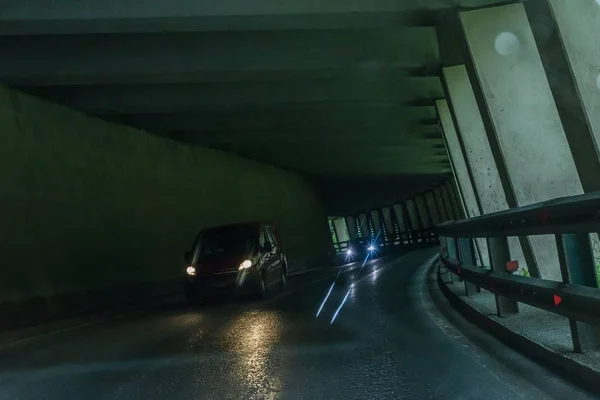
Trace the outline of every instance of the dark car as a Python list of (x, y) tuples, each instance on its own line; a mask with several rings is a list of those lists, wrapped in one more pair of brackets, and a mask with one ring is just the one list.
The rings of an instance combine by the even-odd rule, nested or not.
[(185, 290), (188, 301), (194, 304), (213, 295), (240, 294), (256, 294), (262, 298), (266, 297), (271, 287), (277, 285), (282, 289), (286, 288), (287, 264), (279, 234), (274, 224), (258, 222), (251, 222), (222, 226), (203, 230), (198, 234), (190, 251), (185, 253), (186, 266), (185, 273)]

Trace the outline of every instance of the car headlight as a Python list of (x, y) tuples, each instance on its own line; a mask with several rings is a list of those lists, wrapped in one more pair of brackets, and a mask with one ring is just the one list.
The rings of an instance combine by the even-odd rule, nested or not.
[(252, 261), (250, 260), (246, 260), (242, 262), (239, 267), (239, 270), (242, 270), (250, 268), (252, 265)]
[(193, 266), (188, 266), (186, 269), (186, 274), (190, 276), (195, 276), (196, 274), (196, 268)]
[(373, 250), (374, 252), (375, 248), (373, 245), (369, 245), (367, 249), (367, 250), (372, 252)]
[(352, 256), (353, 254), (353, 253), (352, 249), (348, 249), (346, 252), (347, 256)]

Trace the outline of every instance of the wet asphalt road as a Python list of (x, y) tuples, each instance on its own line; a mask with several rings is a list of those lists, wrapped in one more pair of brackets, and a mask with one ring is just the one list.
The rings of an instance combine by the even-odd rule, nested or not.
[[(292, 279), (289, 290), (266, 301), (218, 304), (189, 309), (177, 299), (88, 322), (81, 326), (68, 326), (33, 337), (0, 344), (0, 399), (361, 399), (496, 399), (593, 398), (490, 338), (467, 323), (442, 304), (441, 313), (430, 297), (423, 264), (434, 254), (431, 250), (421, 250), (392, 260), (368, 262), (360, 273), (358, 268), (342, 275), (317, 318), (317, 312), (335, 275), (333, 271), (306, 274)], [(332, 319), (346, 296), (345, 302), (332, 324)], [(434, 291), (433, 300), (440, 295)]]

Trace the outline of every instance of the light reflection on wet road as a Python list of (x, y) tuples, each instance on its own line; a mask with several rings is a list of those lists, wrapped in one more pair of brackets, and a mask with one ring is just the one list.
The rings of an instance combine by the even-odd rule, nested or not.
[[(375, 399), (471, 399), (563, 398), (568, 391), (570, 399), (587, 398), (584, 393), (493, 341), (486, 346), (496, 346), (495, 353), (507, 355), (508, 360), (492, 358), (454, 328), (440, 327), (441, 316), (429, 298), (421, 265), (434, 254), (431, 250), (421, 250), (390, 261), (375, 260), (368, 263), (359, 275), (359, 269), (341, 275), (323, 304), (337, 271), (323, 271), (292, 278), (290, 290), (263, 302), (228, 303), (189, 308), (176, 300), (130, 312), (100, 322), (10, 345), (0, 345), (0, 399)], [(320, 316), (315, 316), (322, 303)]]

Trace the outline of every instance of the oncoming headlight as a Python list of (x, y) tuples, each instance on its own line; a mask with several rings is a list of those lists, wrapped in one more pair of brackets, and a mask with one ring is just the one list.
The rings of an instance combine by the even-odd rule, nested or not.
[(252, 261), (250, 260), (246, 260), (242, 262), (239, 267), (239, 270), (247, 269), (251, 267), (252, 265)]
[(196, 274), (196, 268), (193, 266), (188, 266), (186, 269), (186, 274), (190, 276), (195, 276)]

